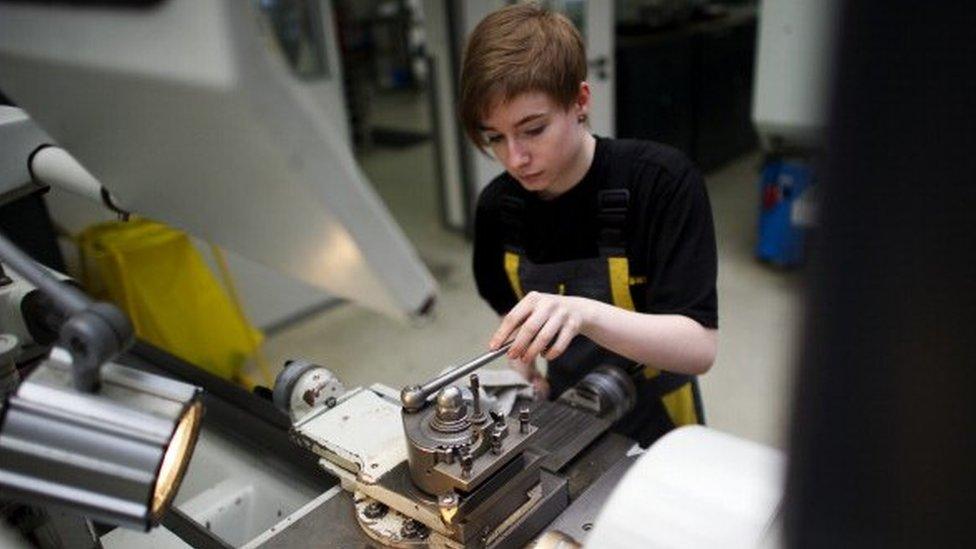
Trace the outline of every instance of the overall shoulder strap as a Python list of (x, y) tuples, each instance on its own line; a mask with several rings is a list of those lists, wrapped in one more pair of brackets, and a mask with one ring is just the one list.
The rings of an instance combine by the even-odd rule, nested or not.
[(629, 190), (625, 188), (609, 188), (598, 191), (598, 216), (599, 228), (598, 243), (602, 256), (624, 255), (626, 251), (626, 228), (629, 208), (630, 196)]
[(526, 203), (522, 198), (511, 195), (506, 195), (501, 198), (500, 218), (502, 226), (503, 235), (503, 241), (506, 248), (517, 250), (521, 253), (524, 246), (523, 236), (525, 227), (525, 217)]
[[(626, 231), (630, 204), (630, 192), (626, 185), (626, 173), (630, 167), (626, 162), (614, 162), (606, 158), (606, 176), (601, 183), (601, 187), (597, 194), (598, 220), (599, 227), (598, 244), (602, 256), (608, 257), (625, 255), (626, 251), (627, 237)], [(605, 155), (610, 156), (616, 142), (609, 140), (603, 144), (606, 149)]]
[(619, 166), (611, 164), (602, 188), (598, 192), (597, 199), (599, 232), (598, 245), (601, 257), (607, 258), (609, 281), (613, 304), (626, 310), (636, 310), (630, 290), (631, 279), (628, 259), (626, 255), (628, 232), (628, 218), (631, 205), (630, 191), (625, 186), (625, 178), (621, 176)]

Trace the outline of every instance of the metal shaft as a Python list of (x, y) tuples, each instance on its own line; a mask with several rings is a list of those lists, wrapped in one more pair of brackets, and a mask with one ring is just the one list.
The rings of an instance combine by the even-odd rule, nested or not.
[(509, 341), (496, 350), (484, 354), (445, 373), (434, 378), (422, 385), (407, 387), (401, 391), (401, 401), (403, 406), (407, 411), (412, 412), (419, 410), (430, 395), (460, 378), (489, 363), (506, 353), (514, 341)]
[(79, 290), (69, 285), (63, 283), (37, 264), (26, 254), (0, 233), (0, 259), (13, 271), (21, 275), (26, 281), (47, 294), (51, 299), (57, 309), (69, 314), (84, 310), (92, 305), (92, 300)]

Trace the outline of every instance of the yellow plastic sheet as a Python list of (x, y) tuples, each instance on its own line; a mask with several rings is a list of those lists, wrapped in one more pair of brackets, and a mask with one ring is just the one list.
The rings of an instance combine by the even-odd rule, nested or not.
[(134, 219), (127, 222), (109, 222), (88, 227), (78, 238), (82, 264), (82, 284), (96, 298), (116, 303), (129, 315), (138, 337), (214, 374), (227, 379), (237, 379), (244, 362), (258, 351), (264, 336), (252, 327), (241, 310), (216, 279), (196, 248), (185, 233), (150, 220)]

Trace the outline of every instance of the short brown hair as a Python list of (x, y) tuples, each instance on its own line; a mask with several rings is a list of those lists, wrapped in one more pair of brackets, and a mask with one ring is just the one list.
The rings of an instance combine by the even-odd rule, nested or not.
[(459, 117), (468, 136), (483, 151), (485, 146), (479, 125), (497, 100), (508, 101), (525, 92), (544, 92), (561, 107), (568, 109), (578, 96), (580, 84), (586, 77), (587, 68), (584, 44), (580, 33), (566, 17), (535, 4), (530, 3), (509, 6), (489, 14), (476, 27), (470, 36), (464, 53), (460, 81)]

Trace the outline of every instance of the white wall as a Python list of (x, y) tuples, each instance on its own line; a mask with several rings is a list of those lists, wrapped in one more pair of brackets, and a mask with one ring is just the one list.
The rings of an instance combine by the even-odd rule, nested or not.
[[(275, 271), (267, 266), (249, 260), (231, 251), (225, 251), (229, 268), (249, 319), (257, 327), (264, 328), (277, 324), (334, 301), (333, 297), (323, 291)], [(323, 0), (322, 13), (329, 78), (305, 83), (319, 100), (317, 104), (333, 122), (350, 144), (343, 86), (341, 60), (338, 50), (330, 0)], [(47, 199), (53, 221), (73, 235), (91, 224), (112, 219), (115, 215), (98, 205), (64, 192), (54, 190), (48, 194)], [(193, 239), (216, 275), (215, 265), (209, 246), (205, 242)], [(75, 253), (68, 244), (64, 254), (70, 259)]]

